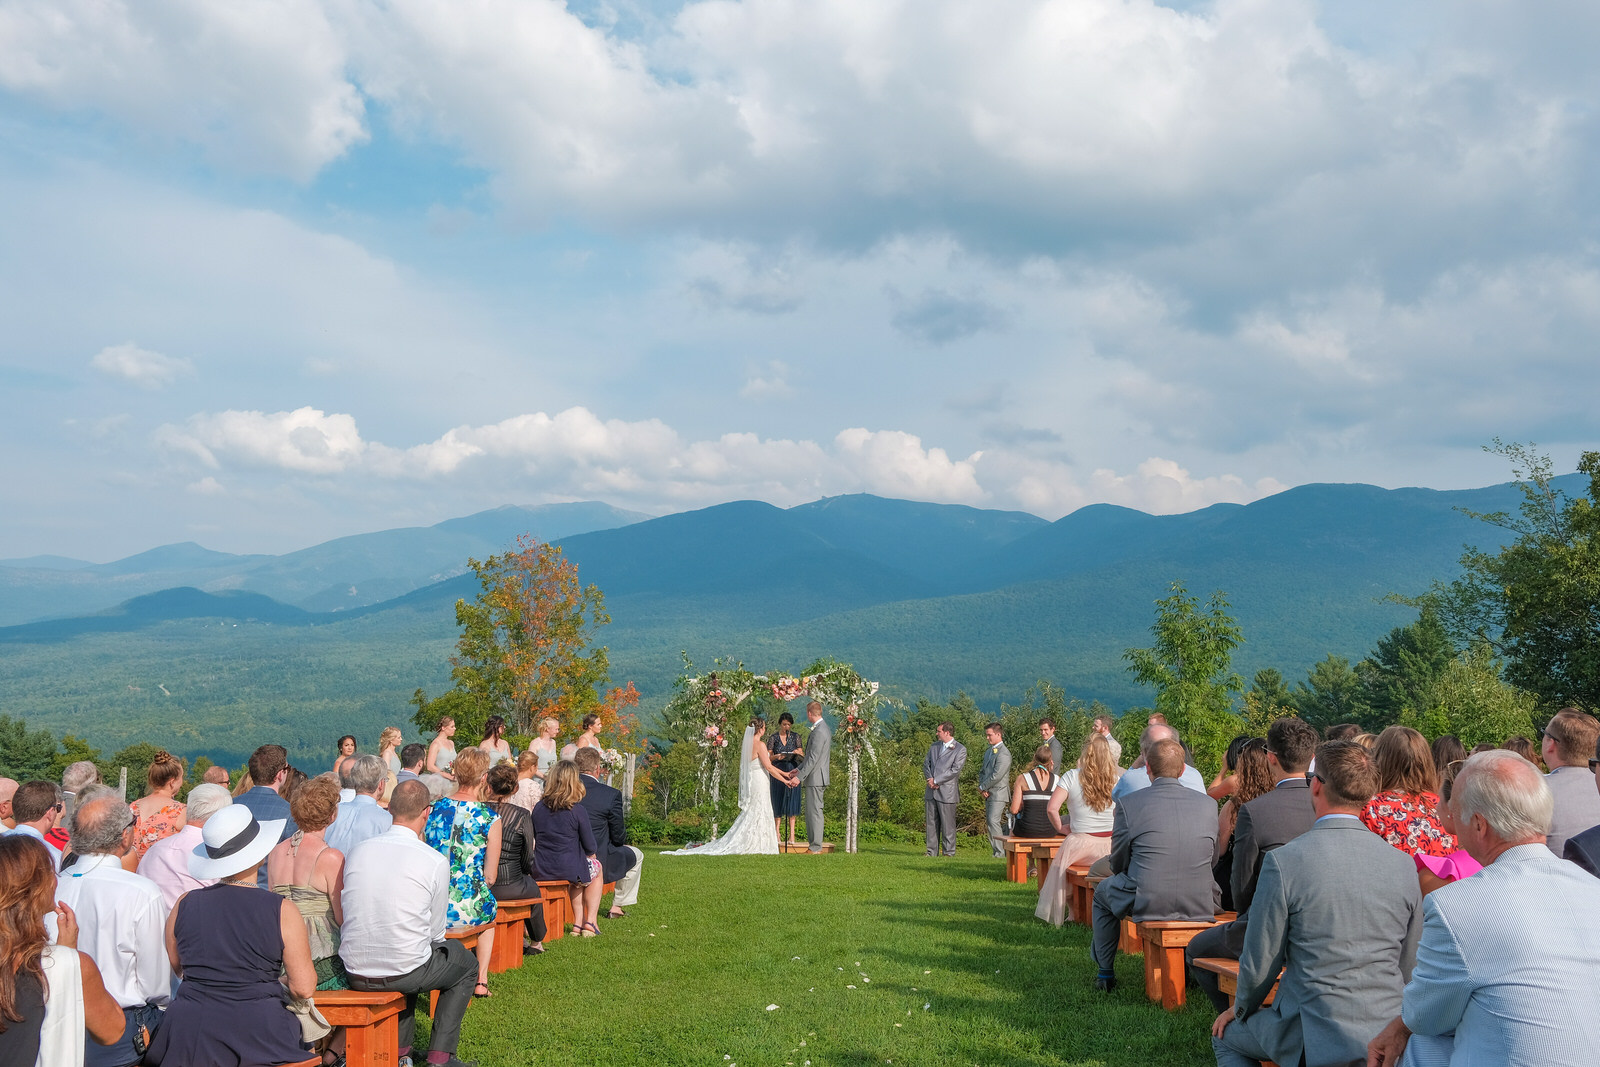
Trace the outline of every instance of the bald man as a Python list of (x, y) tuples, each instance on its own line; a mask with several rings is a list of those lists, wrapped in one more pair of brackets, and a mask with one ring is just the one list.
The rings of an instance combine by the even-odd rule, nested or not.
[(17, 781), (8, 777), (0, 777), (0, 820), (6, 829), (14, 829), (15, 823), (12, 808), (12, 799), (19, 785)]

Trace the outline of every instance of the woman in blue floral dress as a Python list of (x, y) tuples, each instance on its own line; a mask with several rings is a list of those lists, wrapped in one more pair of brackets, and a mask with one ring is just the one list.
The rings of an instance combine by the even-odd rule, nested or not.
[[(461, 751), (455, 762), (456, 792), (433, 805), (423, 832), (426, 843), (443, 854), (450, 863), (450, 889), (447, 921), (450, 928), (492, 923), (498, 910), (485, 871), (497, 871), (501, 846), (501, 827), (498, 814), (481, 799), (490, 757), (479, 748)], [(474, 996), (490, 996), (487, 981), (494, 929), (491, 925), (480, 933), (476, 951), (480, 972)]]

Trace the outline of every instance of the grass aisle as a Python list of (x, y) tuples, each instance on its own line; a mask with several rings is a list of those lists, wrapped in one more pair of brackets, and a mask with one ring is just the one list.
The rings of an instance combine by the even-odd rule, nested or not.
[(1084, 928), (1053, 929), (1033, 918), (1034, 890), (1004, 882), (999, 863), (976, 849), (949, 860), (929, 860), (908, 846), (871, 846), (858, 855), (672, 858), (648, 851), (640, 901), (627, 918), (602, 923), (602, 938), (551, 942), (548, 953), (493, 979), (494, 998), (474, 1001), (467, 1016), (461, 1055), (490, 1067), (522, 1063), (592, 1067), (632, 1064), (765, 1067), (837, 1067), (874, 1064), (1058, 1067), (1213, 1063), (1206, 1034), (1211, 1014), (1198, 994), (1183, 1011), (1170, 1015), (1145, 999), (1139, 957), (1119, 958), (1120, 988), (1109, 997), (1093, 992)]

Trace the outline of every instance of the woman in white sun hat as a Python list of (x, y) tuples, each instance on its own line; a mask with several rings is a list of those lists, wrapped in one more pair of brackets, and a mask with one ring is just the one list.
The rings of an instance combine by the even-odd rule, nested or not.
[[(173, 967), (183, 978), (144, 1061), (160, 1067), (207, 1067), (222, 1063), (272, 1065), (303, 1062), (309, 1056), (298, 1019), (288, 1008), (289, 997), (310, 998), (317, 982), (304, 922), (292, 902), (257, 886), (257, 871), (282, 834), (283, 820), (260, 822), (241, 804), (220, 809), (204, 824), (202, 844), (194, 848), (187, 865), (196, 879), (218, 879), (217, 883), (185, 894), (172, 909), (166, 928), (166, 943)], [(287, 989), (278, 976), (287, 973)]]

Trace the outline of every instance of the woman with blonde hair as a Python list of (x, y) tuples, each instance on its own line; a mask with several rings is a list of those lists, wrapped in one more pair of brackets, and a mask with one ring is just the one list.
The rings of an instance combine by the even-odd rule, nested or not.
[(503, 803), (522, 808), (531, 813), (543, 791), (543, 779), (539, 775), (539, 766), (540, 754), (530, 748), (519, 755), (515, 764), (516, 776), (516, 784), (512, 793), (504, 799)]
[[(1065, 877), (1068, 867), (1089, 864), (1109, 854), (1113, 815), (1112, 790), (1121, 772), (1103, 735), (1092, 733), (1082, 746), (1076, 767), (1060, 776), (1046, 808), (1053, 828), (1065, 837), (1042, 887), (1035, 915), (1056, 926), (1082, 918), (1072, 914)], [(1068, 818), (1066, 825), (1061, 822), (1060, 811), (1064, 802), (1067, 808)]]
[(122, 859), (123, 868), (133, 872), (151, 845), (182, 830), (186, 823), (186, 806), (175, 797), (184, 782), (185, 772), (184, 762), (165, 750), (159, 750), (147, 770), (147, 794), (131, 804), (135, 815), (136, 837), (134, 847)]
[(604, 885), (594, 832), (588, 814), (579, 804), (586, 792), (576, 763), (562, 759), (551, 769), (542, 798), (533, 810), (531, 819), (535, 841), (534, 862), (538, 880), (560, 880), (570, 882), (574, 932), (579, 936), (591, 937), (599, 935), (596, 919)]
[(435, 738), (430, 742), (424, 764), (424, 772), (439, 775), (450, 781), (454, 781), (452, 769), (457, 757), (456, 750), (452, 739), (456, 731), (456, 723), (453, 718), (446, 716), (440, 720)]
[(379, 800), (382, 805), (386, 806), (394, 788), (398, 783), (398, 776), (401, 766), (398, 749), (404, 739), (398, 727), (388, 726), (380, 732), (378, 755), (385, 763), (385, 782), (379, 794)]
[(1379, 781), (1379, 791), (1366, 805), (1361, 817), (1366, 826), (1403, 852), (1443, 857), (1454, 853), (1458, 848), (1457, 838), (1444, 827), (1439, 814), (1440, 777), (1427, 741), (1416, 729), (1399, 725), (1387, 727), (1379, 736), (1373, 755)]
[[(454, 760), (455, 792), (433, 804), (424, 829), (424, 841), (450, 861), (450, 881), (447, 925), (453, 928), (492, 923), (498, 911), (490, 886), (499, 868), (503, 829), (497, 811), (484, 801), (490, 799), (484, 786), (491, 756), (475, 746), (462, 751)], [(495, 929), (491, 927), (480, 932), (477, 948), (479, 971), (474, 997), (490, 996), (487, 983)]]
[(536, 766), (531, 776), (535, 783), (534, 804), (544, 791), (547, 775), (559, 757), (558, 748), (555, 739), (560, 729), (560, 721), (551, 717), (546, 717), (538, 722), (538, 736), (531, 741), (528, 751), (537, 755)]

